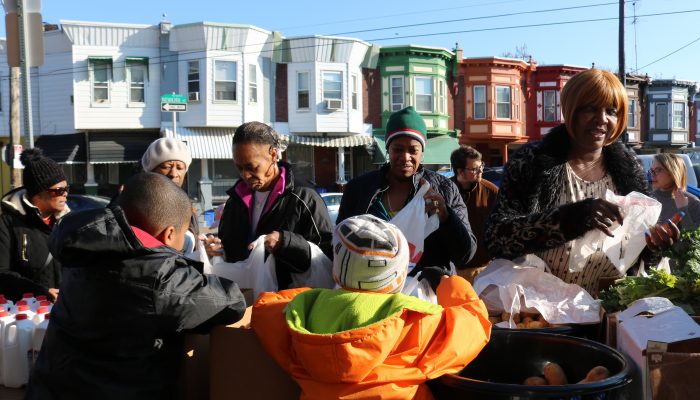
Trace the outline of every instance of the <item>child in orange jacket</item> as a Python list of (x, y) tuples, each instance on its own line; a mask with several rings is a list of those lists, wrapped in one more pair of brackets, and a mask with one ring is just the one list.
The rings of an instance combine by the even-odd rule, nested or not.
[(261, 294), (253, 308), (252, 326), (266, 351), (294, 378), (301, 388), (301, 399), (351, 399), (370, 398), (393, 399), (432, 399), (432, 394), (424, 382), (447, 373), (457, 373), (474, 359), (489, 340), (491, 327), (485, 306), (468, 282), (459, 276), (443, 277), (437, 289), (438, 305), (399, 293), (406, 279), (408, 263), (408, 245), (402, 233), (393, 225), (370, 215), (362, 215), (344, 220), (336, 227), (333, 240), (334, 261), (333, 276), (342, 289), (292, 289)]

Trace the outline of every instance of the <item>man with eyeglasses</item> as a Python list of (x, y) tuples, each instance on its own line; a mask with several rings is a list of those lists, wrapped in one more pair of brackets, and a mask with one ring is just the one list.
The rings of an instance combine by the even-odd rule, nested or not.
[(24, 166), (23, 175), (23, 185), (5, 194), (1, 200), (0, 231), (0, 293), (10, 300), (20, 300), (24, 292), (30, 292), (35, 295), (50, 295), (53, 300), (57, 299), (62, 267), (52, 256), (48, 247), (48, 238), (57, 222), (70, 211), (66, 203), (69, 187), (64, 173), (55, 161), (43, 155), (41, 148), (26, 149), (19, 158)]
[(479, 271), (477, 268), (482, 267), (490, 261), (484, 240), (485, 223), (496, 200), (498, 192), (498, 187), (489, 181), (482, 178), (484, 167), (481, 153), (469, 146), (462, 146), (452, 152), (450, 160), (455, 175), (451, 178), (457, 186), (467, 208), (469, 221), (477, 241), (477, 247), (475, 255), (466, 265), (458, 266), (458, 273), (467, 279), (471, 281)]

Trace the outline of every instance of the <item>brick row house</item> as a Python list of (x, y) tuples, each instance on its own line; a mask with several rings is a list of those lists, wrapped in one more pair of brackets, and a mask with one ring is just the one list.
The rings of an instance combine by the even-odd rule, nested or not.
[[(166, 20), (156, 25), (147, 25), (62, 21), (59, 29), (44, 32), (46, 55), (44, 65), (32, 69), (33, 123), (37, 144), (62, 165), (76, 190), (111, 196), (125, 179), (139, 169), (139, 159), (150, 142), (159, 136), (174, 136), (188, 143), (193, 157), (185, 188), (206, 209), (226, 199), (226, 191), (239, 176), (232, 161), (231, 139), (236, 128), (246, 121), (260, 121), (270, 124), (282, 135), (283, 157), (294, 166), (297, 176), (322, 190), (341, 191), (347, 181), (386, 162), (384, 128), (391, 112), (413, 105), (425, 120), (429, 137), (422, 163), (433, 170), (449, 170), (449, 154), (462, 143), (472, 145), (483, 153), (487, 166), (507, 163), (509, 153), (528, 141), (541, 139), (553, 127), (562, 122), (560, 94), (568, 79), (587, 67), (567, 65), (538, 65), (535, 61), (496, 57), (465, 57), (459, 46), (452, 50), (421, 45), (379, 46), (355, 38), (322, 36), (283, 37), (281, 33), (247, 25), (200, 22), (175, 26)], [(696, 83), (679, 80), (654, 80), (642, 75), (628, 75), (626, 83), (630, 100), (626, 141), (641, 152), (683, 147), (696, 142), (698, 121)], [(9, 69), (4, 61), (6, 46), (0, 39), (0, 142), (9, 143)], [(161, 95), (176, 93), (188, 97), (187, 112), (161, 112)], [(8, 190), (6, 165), (1, 176), (4, 191)]]

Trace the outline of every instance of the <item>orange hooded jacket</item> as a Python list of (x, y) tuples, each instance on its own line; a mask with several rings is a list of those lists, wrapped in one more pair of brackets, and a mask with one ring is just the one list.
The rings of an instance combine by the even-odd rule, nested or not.
[(400, 294), (385, 294), (323, 289), (292, 289), (261, 294), (253, 308), (251, 324), (266, 351), (294, 378), (301, 388), (301, 399), (432, 399), (432, 394), (424, 382), (444, 374), (458, 372), (476, 357), (489, 340), (491, 328), (486, 308), (467, 281), (458, 276), (443, 278), (437, 290), (438, 305)]

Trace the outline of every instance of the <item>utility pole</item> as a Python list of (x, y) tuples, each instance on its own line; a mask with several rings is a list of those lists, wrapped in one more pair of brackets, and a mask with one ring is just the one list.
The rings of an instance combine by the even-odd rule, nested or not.
[(12, 158), (7, 162), (10, 164), (12, 172), (11, 179), (11, 187), (16, 188), (23, 185), (22, 178), (22, 170), (14, 165), (16, 161), (18, 149), (20, 153), (22, 148), (21, 142), (20, 121), (20, 86), (19, 82), (20, 78), (20, 67), (11, 67), (10, 86), (10, 121), (11, 143), (13, 151), (11, 152)]
[(22, 99), (25, 133), (28, 138), (29, 149), (34, 147), (33, 125), (31, 93), (30, 70), (29, 38), (28, 19), (29, 9), (26, 5), (24, 0), (17, 0), (19, 23), (19, 36), (20, 58), (22, 73)]
[[(625, 30), (624, 26), (625, 16), (625, 0), (619, 0), (619, 42), (618, 46), (619, 66), (619, 78), (626, 91), (625, 57)], [(629, 138), (626, 128), (622, 138), (623, 143), (628, 143)], [(623, 111), (627, 113), (628, 109)]]

